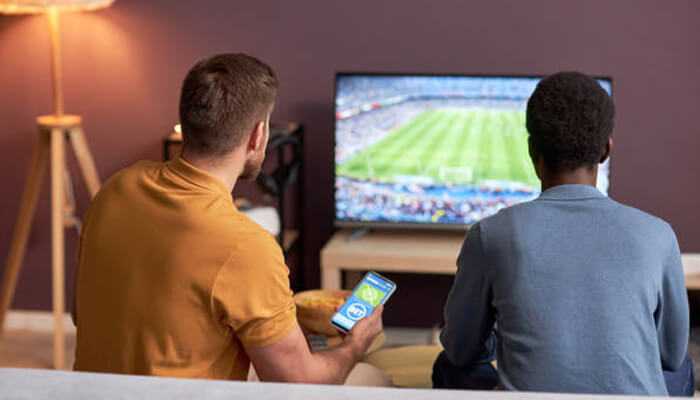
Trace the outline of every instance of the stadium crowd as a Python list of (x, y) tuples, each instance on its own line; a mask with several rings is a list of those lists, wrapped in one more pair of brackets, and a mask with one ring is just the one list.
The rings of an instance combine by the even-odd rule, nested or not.
[(403, 77), (389, 76), (340, 76), (337, 81), (336, 110), (341, 111), (349, 109), (360, 108), (364, 105), (407, 96), (451, 97), (456, 96), (464, 98), (498, 98), (506, 100), (525, 102), (536, 86), (538, 79), (525, 77), (515, 80), (511, 78), (447, 76), (438, 78), (429, 76), (407, 76)]
[(456, 188), (440, 184), (421, 185), (412, 183), (386, 183), (340, 177), (336, 178), (336, 216), (339, 221), (363, 221), (417, 223), (471, 224), (483, 218), (494, 214), (503, 208), (534, 198), (538, 194), (523, 187), (511, 187), (505, 184), (497, 185), (463, 186)]

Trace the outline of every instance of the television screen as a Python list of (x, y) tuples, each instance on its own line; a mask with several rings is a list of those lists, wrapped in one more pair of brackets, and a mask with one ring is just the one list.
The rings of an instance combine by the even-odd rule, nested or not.
[[(540, 192), (540, 183), (529, 158), (525, 122), (526, 103), (541, 78), (510, 76), (384, 75), (338, 74), (336, 78), (335, 115), (335, 210), (337, 224), (342, 226), (373, 225), (466, 226), (509, 206), (535, 198)], [(607, 162), (599, 168), (598, 189), (607, 195), (609, 167)], [(612, 87), (610, 79), (598, 79), (601, 86), (611, 95)]]

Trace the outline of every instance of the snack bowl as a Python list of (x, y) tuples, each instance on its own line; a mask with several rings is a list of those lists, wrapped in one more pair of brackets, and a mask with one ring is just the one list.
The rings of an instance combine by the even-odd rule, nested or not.
[(331, 324), (331, 318), (351, 294), (351, 291), (343, 290), (328, 290), (320, 289), (300, 292), (295, 295), (294, 298), (297, 310), (297, 318), (300, 325), (307, 333), (318, 334), (328, 336), (339, 336), (340, 332)]

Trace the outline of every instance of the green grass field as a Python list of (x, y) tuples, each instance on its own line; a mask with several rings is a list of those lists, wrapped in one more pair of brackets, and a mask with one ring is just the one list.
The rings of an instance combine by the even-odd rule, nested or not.
[(537, 187), (539, 183), (528, 156), (524, 112), (505, 110), (463, 109), (444, 109), (423, 112), (412, 120), (390, 133), (383, 139), (356, 154), (345, 162), (337, 166), (336, 175), (362, 179), (373, 179), (389, 182), (394, 182), (410, 177), (429, 177), (440, 183), (463, 184), (477, 184), (486, 180), (493, 180), (518, 182)]

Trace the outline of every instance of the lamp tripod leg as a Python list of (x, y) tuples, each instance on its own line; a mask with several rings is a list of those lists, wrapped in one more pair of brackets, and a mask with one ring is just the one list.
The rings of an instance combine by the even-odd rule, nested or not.
[(73, 183), (68, 166), (66, 161), (64, 168), (64, 195), (65, 199), (64, 204), (64, 222), (65, 228), (79, 227), (79, 221), (76, 215), (76, 204)]
[(91, 199), (95, 196), (99, 190), (100, 186), (100, 179), (95, 164), (94, 159), (85, 138), (84, 132), (81, 127), (74, 127), (69, 130), (69, 139), (74, 151)]
[(25, 187), (20, 202), (20, 208), (14, 231), (9, 253), (5, 267), (3, 281), (0, 290), (0, 333), (2, 333), (7, 312), (10, 308), (21, 266), (23, 261), (41, 187), (46, 171), (49, 154), (49, 135), (45, 132), (39, 132), (38, 141), (34, 146), (32, 158)]
[(63, 369), (65, 360), (65, 350), (64, 319), (65, 312), (64, 283), (65, 252), (64, 247), (64, 206), (65, 196), (64, 192), (65, 176), (65, 146), (64, 129), (54, 127), (51, 131), (51, 179), (52, 237), (52, 283), (54, 326), (53, 349), (53, 363), (55, 369)]

